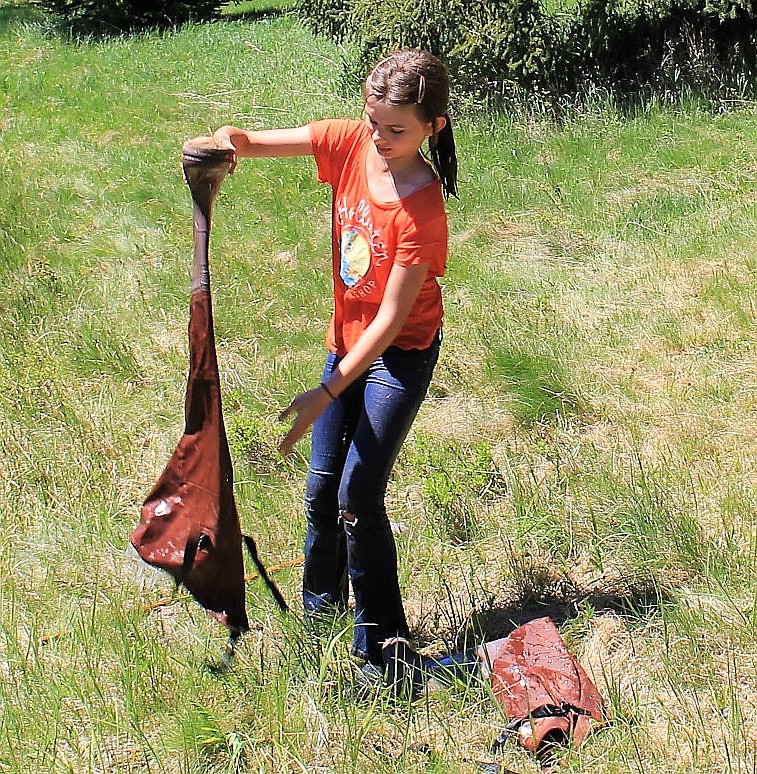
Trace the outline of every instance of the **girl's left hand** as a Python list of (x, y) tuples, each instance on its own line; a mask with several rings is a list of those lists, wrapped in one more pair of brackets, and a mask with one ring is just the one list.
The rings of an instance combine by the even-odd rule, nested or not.
[(279, 450), (285, 457), (292, 451), (294, 444), (304, 436), (308, 429), (327, 406), (331, 399), (324, 390), (319, 387), (299, 394), (292, 401), (286, 409), (280, 413), (278, 419), (283, 422), (293, 414), (296, 416), (289, 431), (279, 445)]

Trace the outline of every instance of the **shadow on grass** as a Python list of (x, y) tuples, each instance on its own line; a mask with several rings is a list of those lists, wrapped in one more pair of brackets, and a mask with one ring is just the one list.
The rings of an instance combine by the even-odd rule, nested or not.
[(226, 10), (220, 18), (222, 20), (227, 20), (251, 22), (256, 22), (279, 17), (293, 13), (291, 7), (287, 7), (274, 5), (264, 7), (253, 9), (241, 9), (236, 11), (230, 10)]
[[(448, 588), (448, 604), (440, 619), (446, 634), (438, 632), (434, 637), (441, 637), (449, 650), (444, 655), (467, 652), (483, 643), (506, 637), (519, 627), (539, 618), (548, 617), (560, 628), (574, 620), (579, 621), (611, 613), (633, 620), (639, 620), (675, 601), (673, 588), (651, 575), (634, 578), (618, 578), (587, 587), (578, 585), (568, 578), (543, 567), (534, 567), (520, 573), (512, 596), (509, 600), (481, 605), (471, 598), (459, 605)], [(425, 628), (427, 621), (421, 620), (412, 632), (413, 639), (420, 644), (429, 644)]]
[[(31, 3), (23, 3), (8, 5), (0, 5), (0, 35), (7, 32), (16, 25), (23, 24), (39, 23), (49, 18), (43, 9)], [(240, 10), (229, 10), (217, 18), (218, 21), (230, 20), (235, 21), (256, 22), (283, 16), (291, 13), (293, 9), (284, 5), (271, 4), (258, 8), (240, 8)], [(138, 34), (140, 30), (117, 29), (112, 31), (104, 30), (92, 30), (90, 34), (100, 37), (106, 38), (111, 35), (116, 36), (134, 34)], [(212, 19), (207, 23), (212, 23)]]
[(0, 34), (7, 32), (10, 28), (18, 24), (31, 23), (42, 21), (44, 18), (44, 13), (40, 8), (28, 3), (24, 4), (12, 5), (7, 5), (0, 6)]
[(559, 628), (571, 620), (584, 615), (588, 607), (592, 612), (592, 616), (604, 613), (613, 613), (627, 617), (640, 619), (653, 610), (673, 601), (671, 590), (663, 588), (652, 579), (635, 581), (622, 588), (596, 588), (589, 590), (578, 588), (566, 579), (559, 579), (543, 587), (536, 585), (511, 603), (501, 606), (493, 606), (474, 614), (465, 636), (471, 641), (489, 641), (505, 637), (517, 628), (533, 620), (549, 616)]

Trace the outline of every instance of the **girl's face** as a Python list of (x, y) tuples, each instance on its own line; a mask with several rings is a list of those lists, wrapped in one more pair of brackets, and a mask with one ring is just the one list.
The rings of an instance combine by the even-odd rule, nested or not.
[(369, 97), (364, 108), (366, 125), (371, 133), (373, 141), (378, 152), (384, 159), (396, 161), (413, 158), (418, 152), (426, 138), (433, 134), (433, 123), (425, 122), (420, 118), (415, 105), (387, 105)]

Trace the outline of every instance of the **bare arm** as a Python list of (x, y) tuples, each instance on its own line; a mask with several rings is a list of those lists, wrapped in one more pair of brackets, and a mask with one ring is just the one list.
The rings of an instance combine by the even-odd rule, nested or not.
[[(408, 266), (395, 265), (391, 270), (384, 295), (376, 317), (364, 331), (355, 345), (340, 362), (326, 383), (329, 393), (337, 396), (362, 374), (369, 366), (394, 340), (404, 325), (426, 277), (428, 268), (425, 264)], [(280, 451), (286, 456), (332, 399), (326, 391), (319, 387), (299, 394), (279, 417), (284, 420), (294, 413), (297, 417), (280, 445)]]
[(327, 386), (332, 393), (336, 395), (340, 393), (364, 372), (373, 361), (388, 347), (401, 331), (416, 300), (427, 274), (428, 268), (424, 263), (410, 266), (396, 265), (392, 268), (378, 313), (351, 350), (340, 362), (335, 372), (329, 378)]
[(275, 157), (313, 155), (313, 151), (309, 128), (305, 126), (293, 128), (277, 129), (257, 131), (250, 131), (231, 126), (223, 126), (214, 132), (213, 137), (218, 143), (220, 147), (233, 148), (238, 157)]

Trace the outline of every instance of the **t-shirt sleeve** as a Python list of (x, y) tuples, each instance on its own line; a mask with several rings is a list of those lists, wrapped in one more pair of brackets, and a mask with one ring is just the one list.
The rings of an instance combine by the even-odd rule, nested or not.
[(357, 129), (361, 122), (346, 120), (324, 119), (311, 122), (309, 128), (316, 165), (319, 182), (334, 185), (338, 180), (354, 142)]

